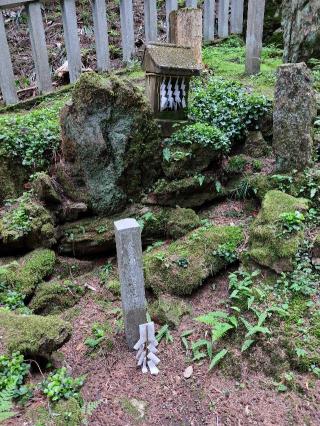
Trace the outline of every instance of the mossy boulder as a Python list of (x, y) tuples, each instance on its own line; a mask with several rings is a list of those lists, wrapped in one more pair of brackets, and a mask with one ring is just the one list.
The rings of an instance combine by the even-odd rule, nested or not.
[(53, 220), (49, 212), (43, 205), (32, 198), (27, 192), (14, 203), (10, 206), (6, 208), (0, 218), (0, 253), (8, 254), (20, 250), (31, 250), (40, 247), (50, 247), (56, 243), (54, 224)]
[(150, 107), (141, 89), (134, 85), (132, 81), (121, 79), (115, 76), (106, 77), (93, 73), (86, 73), (81, 76), (74, 89), (71, 103), (64, 108), (61, 115), (62, 137), (62, 150), (65, 162), (71, 163), (71, 179), (87, 193), (89, 205), (95, 214), (108, 215), (121, 211), (130, 200), (138, 200), (144, 190), (151, 186), (159, 176), (161, 172), (159, 165), (161, 161), (162, 150), (160, 142), (158, 126), (153, 118)]
[(244, 153), (254, 158), (257, 158), (264, 157), (270, 153), (270, 148), (263, 136), (261, 131), (251, 131), (247, 133), (244, 150)]
[(38, 249), (25, 256), (18, 267), (12, 270), (8, 268), (5, 272), (2, 277), (11, 287), (19, 291), (25, 295), (27, 299), (31, 297), (39, 283), (52, 274), (56, 259), (55, 253), (51, 250), (47, 249)]
[(39, 406), (35, 408), (32, 405), (27, 411), (27, 418), (31, 421), (33, 425), (42, 426), (80, 426), (84, 420), (82, 413), (80, 404), (76, 398), (71, 398), (69, 399), (62, 399), (56, 402), (50, 406), (50, 414), (45, 406)]
[(16, 352), (20, 352), (26, 357), (36, 358), (42, 357), (46, 359), (50, 359), (52, 353), (61, 347), (71, 336), (71, 325), (56, 316), (50, 316), (46, 317), (35, 315), (19, 315), (0, 308), (0, 326), (2, 341), (7, 352), (11, 353)]
[(37, 173), (33, 180), (31, 185), (32, 189), (38, 200), (42, 202), (49, 207), (53, 207), (57, 205), (61, 204), (62, 200), (61, 196), (59, 193), (59, 189), (57, 184), (50, 176), (43, 172), (39, 172), (41, 173)]
[(206, 172), (201, 174), (174, 180), (159, 179), (152, 189), (144, 199), (144, 203), (151, 205), (172, 206), (170, 207), (179, 206), (185, 208), (193, 208), (201, 206), (207, 202), (220, 199), (226, 196), (226, 191), (221, 186), (218, 178), (210, 173)]
[(69, 280), (60, 281), (43, 282), (38, 286), (32, 299), (28, 306), (36, 314), (46, 315), (51, 314), (58, 314), (65, 310), (74, 306), (80, 299), (84, 293), (84, 289)]
[(128, 217), (136, 218), (142, 227), (142, 239), (145, 244), (149, 244), (160, 238), (179, 238), (200, 225), (200, 217), (191, 209), (152, 207), (136, 206), (126, 209), (123, 213), (109, 217), (99, 217), (83, 219), (70, 224), (63, 225), (60, 229), (61, 236), (58, 249), (61, 254), (69, 254), (77, 256), (93, 255), (115, 250), (114, 221)]
[(208, 277), (217, 273), (228, 265), (227, 260), (215, 252), (221, 245), (228, 244), (229, 248), (232, 247), (236, 250), (243, 240), (243, 233), (241, 227), (231, 226), (211, 226), (198, 228), (184, 237), (174, 242), (152, 250), (144, 255), (143, 261), (145, 274), (145, 281), (146, 287), (152, 289), (156, 294), (169, 293), (173, 295), (182, 296), (190, 294), (201, 285)]
[(159, 298), (148, 306), (148, 310), (152, 319), (159, 324), (163, 325), (167, 324), (171, 327), (178, 327), (184, 315), (191, 314), (192, 310), (190, 305), (189, 305), (183, 300), (173, 296), (164, 294), (159, 296)]
[(279, 273), (292, 270), (292, 263), (301, 243), (303, 239), (303, 230), (285, 234), (282, 233), (282, 227), (280, 219), (280, 215), (284, 213), (295, 213), (296, 211), (303, 212), (308, 209), (308, 201), (301, 198), (296, 198), (277, 190), (268, 191), (262, 203), (262, 207), (257, 217), (252, 224), (250, 229), (249, 250), (249, 254), (254, 261), (261, 265), (272, 269)]

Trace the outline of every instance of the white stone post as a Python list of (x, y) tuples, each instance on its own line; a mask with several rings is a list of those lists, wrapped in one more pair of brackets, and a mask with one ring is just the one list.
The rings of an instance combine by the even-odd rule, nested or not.
[(234, 34), (241, 34), (243, 31), (243, 22), (244, 4), (244, 0), (231, 0), (231, 33)]
[(106, 4), (105, 0), (93, 0), (92, 5), (94, 28), (95, 37), (96, 45), (97, 67), (97, 71), (107, 71), (110, 67), (109, 47), (108, 40), (107, 18), (106, 13)]
[(145, 34), (146, 42), (153, 42), (157, 40), (157, 0), (144, 0), (144, 12), (145, 30)]
[(204, 40), (209, 42), (214, 40), (215, 32), (215, 0), (204, 0), (203, 22)]
[(229, 31), (229, 0), (221, 0), (219, 1), (218, 10), (218, 34), (219, 38), (224, 38), (228, 37)]
[(262, 43), (263, 33), (264, 15), (265, 9), (265, 0), (249, 0), (248, 11), (247, 33), (246, 38), (246, 74), (251, 75), (257, 74), (260, 72), (261, 58)]
[(117, 253), (118, 269), (121, 286), (121, 295), (124, 321), (126, 338), (129, 348), (132, 350), (139, 339), (139, 325), (146, 323), (146, 306), (144, 280), (142, 259), (141, 229), (136, 219), (125, 219), (114, 222)]
[(121, 32), (122, 38), (123, 60), (125, 62), (129, 62), (133, 55), (135, 50), (134, 37), (133, 9), (132, 0), (120, 0), (120, 10)]
[(189, 8), (197, 8), (197, 0), (186, 0), (186, 7)]

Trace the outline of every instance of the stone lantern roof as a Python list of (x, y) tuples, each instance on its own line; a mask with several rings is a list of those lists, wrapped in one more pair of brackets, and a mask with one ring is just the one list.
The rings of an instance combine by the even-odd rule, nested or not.
[(201, 69), (201, 65), (198, 64), (192, 48), (178, 46), (174, 44), (156, 43), (149, 44), (145, 47), (143, 61), (143, 67), (146, 73), (151, 73), (170, 76), (170, 75), (179, 76), (193, 76), (200, 75)]

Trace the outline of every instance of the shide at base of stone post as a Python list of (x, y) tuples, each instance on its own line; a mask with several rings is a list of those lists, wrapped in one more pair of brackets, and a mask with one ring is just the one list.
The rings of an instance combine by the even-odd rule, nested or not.
[(144, 279), (142, 261), (141, 229), (138, 223), (135, 219), (125, 219), (114, 222), (117, 252), (118, 269), (121, 286), (121, 295), (124, 321), (126, 338), (129, 348), (133, 349), (135, 344), (139, 339), (139, 325), (146, 323), (146, 305)]

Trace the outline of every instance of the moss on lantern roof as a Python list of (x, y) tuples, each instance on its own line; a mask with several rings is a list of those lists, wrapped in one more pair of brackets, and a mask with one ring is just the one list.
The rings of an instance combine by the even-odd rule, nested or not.
[(172, 44), (154, 43), (146, 46), (145, 50), (143, 63), (145, 71), (164, 74), (193, 75), (199, 75), (202, 67), (197, 62), (193, 50), (189, 47), (182, 47)]

